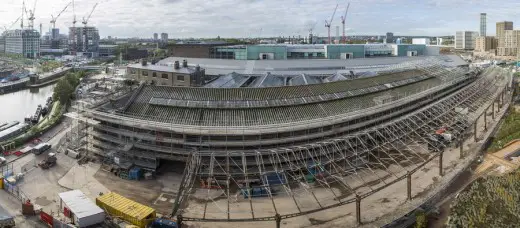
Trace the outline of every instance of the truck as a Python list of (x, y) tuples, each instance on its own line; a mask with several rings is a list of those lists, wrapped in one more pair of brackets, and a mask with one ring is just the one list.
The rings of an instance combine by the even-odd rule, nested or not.
[(0, 204), (0, 227), (5, 227), (10, 228), (15, 227), (15, 224), (14, 217), (7, 213), (7, 212)]
[(39, 167), (43, 169), (47, 169), (55, 165), (57, 160), (55, 153), (49, 153), (47, 157), (48, 158), (46, 158), (38, 164)]
[(39, 155), (51, 148), (51, 145), (47, 143), (42, 143), (40, 144), (39, 144), (33, 148), (33, 152), (35, 155)]

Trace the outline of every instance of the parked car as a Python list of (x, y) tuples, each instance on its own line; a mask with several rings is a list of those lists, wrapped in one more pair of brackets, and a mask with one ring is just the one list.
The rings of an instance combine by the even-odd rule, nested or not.
[(3, 157), (0, 157), (0, 165), (3, 165), (7, 163), (7, 159)]

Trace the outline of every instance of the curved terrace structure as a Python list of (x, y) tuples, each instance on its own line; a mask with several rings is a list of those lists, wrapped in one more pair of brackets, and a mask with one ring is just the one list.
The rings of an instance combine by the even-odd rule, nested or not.
[[(249, 88), (196, 88), (141, 85), (129, 95), (100, 107), (86, 110), (86, 117), (95, 120), (89, 130), (89, 149), (102, 156), (115, 156), (153, 171), (164, 160), (182, 161), (187, 165), (173, 212), (186, 221), (261, 221), (295, 217), (358, 201), (404, 178), (410, 171), (414, 172), (424, 164), (439, 156), (450, 143), (461, 139), (476, 116), (472, 114), (491, 99), (503, 86), (502, 81), (489, 72), (483, 76), (458, 68), (447, 69), (443, 66), (431, 63), (371, 77), (295, 86)], [(432, 136), (440, 128), (450, 133), (450, 141), (439, 140)]]

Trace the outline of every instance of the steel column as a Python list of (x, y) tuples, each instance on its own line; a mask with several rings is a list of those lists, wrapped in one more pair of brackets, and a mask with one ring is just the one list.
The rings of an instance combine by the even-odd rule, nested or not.
[(495, 102), (493, 100), (492, 107), (492, 119), (495, 120), (495, 110), (494, 106)]
[(484, 112), (484, 130), (487, 131), (487, 110), (488, 112), (487, 107)]
[(477, 121), (474, 122), (474, 141), (477, 142), (478, 142), (477, 135), (477, 124), (478, 118)]
[(277, 213), (275, 216), (276, 226), (278, 228), (282, 227), (281, 226), (281, 219), (282, 221), (281, 215)]
[(443, 151), (441, 151), (439, 155), (439, 176), (443, 176)]
[(360, 209), (361, 197), (358, 195), (356, 195), (356, 220), (358, 225), (361, 225), (362, 224), (361, 217), (361, 207)]
[(411, 187), (412, 185), (412, 178), (411, 180), (412, 173), (408, 172), (407, 175), (407, 197), (410, 202), (412, 199)]
[(463, 141), (462, 136), (460, 140), (459, 139), (460, 151), (459, 157), (461, 160), (464, 156), (463, 151)]
[(183, 219), (183, 218), (181, 214), (180, 213), (177, 217), (177, 226), (178, 228), (182, 228), (182, 227), (183, 223), (182, 225)]

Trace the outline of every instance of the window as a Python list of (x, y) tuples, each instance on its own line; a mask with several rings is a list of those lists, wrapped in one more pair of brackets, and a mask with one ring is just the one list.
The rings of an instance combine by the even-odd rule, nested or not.
[(136, 70), (135, 69), (131, 69), (130, 72), (132, 74), (136, 74)]
[(142, 76), (148, 76), (148, 71), (142, 71)]
[(164, 74), (163, 72), (162, 77), (164, 79), (168, 79), (168, 74)]
[(177, 75), (177, 80), (180, 81), (184, 81), (184, 76), (182, 75)]
[(155, 72), (153, 72), (152, 75), (152, 77), (157, 77), (157, 73)]

